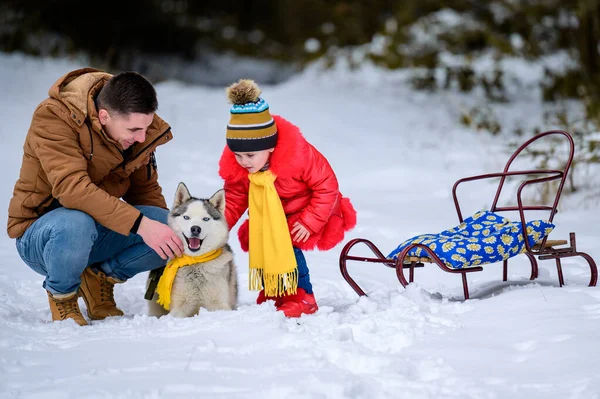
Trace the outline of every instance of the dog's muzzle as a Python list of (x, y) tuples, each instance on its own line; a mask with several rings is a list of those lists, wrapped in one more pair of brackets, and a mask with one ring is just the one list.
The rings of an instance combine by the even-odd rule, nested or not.
[(192, 226), (190, 230), (191, 230), (191, 237), (187, 237), (184, 233), (184, 237), (186, 240), (189, 250), (193, 252), (200, 250), (203, 240), (199, 237), (201, 230), (202, 229), (198, 226)]

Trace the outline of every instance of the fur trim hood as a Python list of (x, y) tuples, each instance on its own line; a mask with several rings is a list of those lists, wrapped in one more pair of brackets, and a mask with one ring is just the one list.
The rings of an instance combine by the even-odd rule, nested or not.
[(84, 121), (90, 114), (95, 114), (95, 109), (91, 113), (88, 111), (90, 104), (93, 106), (93, 99), (96, 94), (113, 75), (93, 68), (83, 68), (67, 73), (56, 81), (49, 90), (49, 97), (57, 100), (66, 105), (71, 113), (75, 115), (78, 121)]

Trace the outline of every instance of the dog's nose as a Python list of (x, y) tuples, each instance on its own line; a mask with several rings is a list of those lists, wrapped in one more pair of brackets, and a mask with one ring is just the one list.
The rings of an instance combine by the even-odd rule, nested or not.
[(190, 229), (193, 236), (198, 236), (200, 234), (201, 230), (201, 228), (199, 226), (195, 225), (190, 228), (192, 229)]

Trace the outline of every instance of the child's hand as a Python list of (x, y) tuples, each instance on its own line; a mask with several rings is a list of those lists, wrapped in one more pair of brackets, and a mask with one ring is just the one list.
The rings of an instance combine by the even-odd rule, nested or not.
[(310, 236), (311, 234), (309, 230), (301, 224), (299, 222), (295, 222), (291, 231), (292, 236), (293, 235), (295, 234), (293, 240), (299, 242), (306, 242)]

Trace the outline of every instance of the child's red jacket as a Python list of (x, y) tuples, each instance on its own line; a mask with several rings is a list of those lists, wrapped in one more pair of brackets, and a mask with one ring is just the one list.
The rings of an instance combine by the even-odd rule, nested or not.
[[(271, 155), (269, 170), (277, 176), (274, 184), (282, 203), (290, 231), (297, 220), (311, 232), (310, 238), (305, 242), (292, 241), (295, 247), (305, 250), (317, 249), (327, 250), (332, 248), (344, 239), (344, 233), (356, 225), (356, 213), (348, 198), (343, 197), (339, 190), (336, 176), (325, 157), (304, 139), (298, 127), (281, 117), (273, 115), (278, 131), (278, 140), (274, 151)], [(219, 174), (224, 180), (224, 187), (226, 194), (226, 208), (225, 215), (230, 229), (234, 226), (247, 209), (249, 186), (248, 171), (238, 164), (232, 151), (226, 146), (222, 154), (219, 165)], [(248, 219), (240, 228), (238, 233), (242, 249), (248, 251)]]

